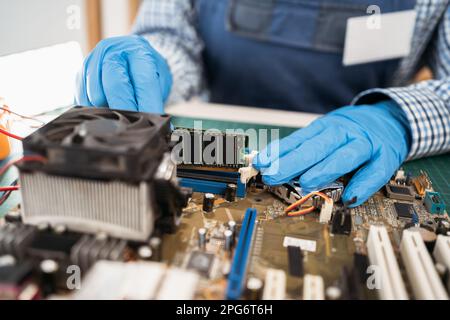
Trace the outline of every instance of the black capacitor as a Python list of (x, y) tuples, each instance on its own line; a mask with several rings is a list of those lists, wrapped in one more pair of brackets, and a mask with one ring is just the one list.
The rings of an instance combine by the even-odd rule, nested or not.
[(204, 196), (203, 203), (203, 211), (209, 213), (213, 211), (215, 198), (214, 194), (208, 193), (207, 192)]
[(234, 184), (228, 184), (225, 191), (225, 200), (227, 200), (229, 202), (233, 202), (236, 200), (237, 186)]
[(248, 299), (251, 300), (261, 300), (263, 292), (263, 282), (261, 279), (254, 277), (250, 277), (247, 282), (246, 294)]
[(440, 234), (445, 236), (449, 235), (446, 233), (450, 232), (450, 226), (449, 222), (445, 221), (446, 220), (442, 220), (437, 222), (436, 233), (436, 234)]
[(4, 216), (5, 222), (10, 223), (18, 223), (22, 222), (22, 218), (20, 212), (21, 211), (10, 211)]
[(59, 268), (59, 264), (57, 261), (50, 259), (45, 259), (40, 264), (41, 283), (42, 293), (47, 296), (56, 292), (57, 284), (57, 279)]

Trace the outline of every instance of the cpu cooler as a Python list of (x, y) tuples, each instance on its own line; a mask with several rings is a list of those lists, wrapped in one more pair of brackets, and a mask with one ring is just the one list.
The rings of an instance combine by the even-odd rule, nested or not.
[(89, 108), (75, 107), (65, 113), (23, 140), (24, 152), (41, 155), (48, 160), (43, 163), (24, 163), (19, 166), (22, 195), (23, 200), (22, 207), (24, 222), (31, 224), (47, 223), (53, 225), (63, 225), (75, 231), (90, 233), (105, 233), (112, 236), (132, 240), (146, 240), (154, 230), (155, 226), (166, 231), (172, 231), (189, 196), (189, 191), (179, 187), (176, 177), (176, 166), (171, 160), (169, 149), (170, 119), (165, 116), (134, 112), (116, 111), (104, 108)]

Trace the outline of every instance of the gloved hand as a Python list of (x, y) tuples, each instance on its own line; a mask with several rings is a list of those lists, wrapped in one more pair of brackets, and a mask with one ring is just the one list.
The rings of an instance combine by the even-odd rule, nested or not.
[(85, 60), (82, 71), (78, 74), (76, 100), (77, 104), (84, 106), (110, 107), (112, 109), (116, 109), (157, 113), (163, 113), (165, 103), (169, 95), (172, 84), (172, 76), (165, 60), (156, 50), (152, 48), (147, 40), (139, 36), (127, 36), (111, 38), (101, 41)]
[(254, 159), (254, 167), (262, 172), (264, 183), (271, 185), (280, 185), (300, 176), (299, 183), (307, 191), (314, 191), (348, 173), (358, 169), (347, 186), (343, 195), (343, 201), (348, 202), (357, 196), (357, 202), (351, 206), (359, 205), (366, 201), (370, 196), (386, 184), (405, 159), (409, 151), (410, 143), (410, 130), (406, 116), (399, 106), (393, 101), (385, 101), (375, 105), (351, 106), (339, 109), (317, 120), (304, 129), (299, 130), (287, 137), (271, 144)]

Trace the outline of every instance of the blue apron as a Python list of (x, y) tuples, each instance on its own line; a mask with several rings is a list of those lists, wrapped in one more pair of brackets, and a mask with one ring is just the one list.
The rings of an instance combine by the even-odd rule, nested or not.
[(342, 61), (347, 19), (351, 17), (367, 15), (368, 5), (378, 5), (381, 9), (381, 13), (395, 12), (414, 8), (415, 0), (244, 0), (195, 0), (199, 32), (205, 44), (204, 59), (210, 97), (212, 102), (321, 113), (325, 113), (343, 105), (348, 105), (357, 94), (367, 89), (387, 86), (399, 63), (399, 59), (352, 66), (343, 66)]

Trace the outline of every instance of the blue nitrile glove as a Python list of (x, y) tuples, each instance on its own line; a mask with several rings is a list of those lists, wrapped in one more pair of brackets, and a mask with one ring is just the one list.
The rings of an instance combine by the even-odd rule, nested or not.
[(393, 101), (385, 101), (374, 105), (352, 106), (339, 109), (317, 120), (310, 125), (277, 142), (272, 143), (255, 158), (254, 165), (262, 173), (264, 182), (269, 185), (280, 185), (300, 176), (299, 181), (301, 186), (308, 191), (316, 190), (346, 174), (358, 169), (348, 184), (343, 195), (343, 201), (348, 202), (357, 196), (357, 201), (353, 206), (360, 205), (389, 181), (391, 177), (405, 159), (409, 151), (410, 141), (410, 130), (406, 116), (399, 106)]
[(109, 107), (115, 109), (157, 113), (163, 113), (165, 103), (169, 95), (172, 84), (172, 76), (165, 60), (157, 51), (153, 49), (147, 40), (139, 36), (124, 36), (111, 38), (101, 41), (85, 60), (82, 71), (78, 74), (77, 85), (76, 103), (83, 106)]

